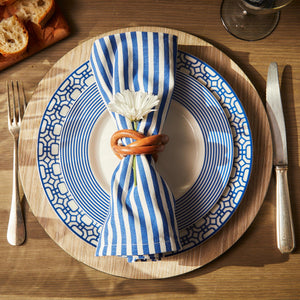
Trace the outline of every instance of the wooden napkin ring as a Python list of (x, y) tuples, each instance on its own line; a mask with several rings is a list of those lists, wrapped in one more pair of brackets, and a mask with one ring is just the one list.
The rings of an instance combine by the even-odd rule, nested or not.
[[(114, 133), (111, 138), (111, 145), (112, 149), (118, 158), (122, 159), (124, 157), (128, 155), (151, 154), (156, 162), (158, 157), (158, 152), (163, 152), (165, 145), (169, 139), (167, 135), (163, 134), (154, 135), (150, 136), (146, 136), (143, 134), (134, 130), (124, 129), (125, 130), (120, 130)], [(126, 146), (119, 144), (119, 140), (123, 138), (130, 138), (135, 140), (135, 141)]]

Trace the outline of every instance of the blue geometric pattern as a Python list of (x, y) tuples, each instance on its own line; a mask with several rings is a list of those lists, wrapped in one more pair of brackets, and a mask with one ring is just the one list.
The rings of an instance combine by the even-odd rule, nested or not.
[(66, 186), (62, 174), (59, 159), (59, 146), (62, 128), (67, 115), (74, 102), (78, 97), (93, 81), (93, 77), (88, 63), (85, 63), (71, 74), (61, 85), (54, 94), (46, 109), (39, 129), (38, 146), (37, 152), (38, 154), (38, 162), (40, 177), (46, 194), (49, 201), (56, 212), (61, 219), (72, 231), (92, 245), (96, 246), (98, 242), (98, 238), (100, 227), (97, 223), (87, 216), (76, 203)]
[[(252, 163), (252, 141), (249, 123), (241, 103), (232, 89), (228, 84), (217, 72), (204, 62), (189, 54), (178, 50), (177, 65), (177, 70), (190, 75), (197, 79), (212, 92), (223, 108), (231, 126), (234, 144), (234, 157), (233, 166), (229, 181), (222, 196), (208, 214), (192, 225), (180, 230), (181, 243), (184, 251), (192, 248), (200, 244), (216, 233), (230, 218), (238, 206), (245, 192), (249, 180)], [(63, 126), (68, 112), (80, 94), (95, 81), (89, 66), (89, 62), (86, 62), (71, 74), (60, 86), (51, 99), (45, 111), (40, 127), (38, 142), (38, 163), (41, 181), (48, 199), (57, 214), (69, 229), (89, 244), (97, 246), (99, 233), (101, 229), (101, 225), (89, 217), (76, 203), (66, 185), (62, 173), (59, 158), (59, 147), (61, 130)]]

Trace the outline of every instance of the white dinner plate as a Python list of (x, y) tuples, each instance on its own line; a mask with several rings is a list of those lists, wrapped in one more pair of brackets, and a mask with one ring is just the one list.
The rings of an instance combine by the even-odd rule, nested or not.
[[(169, 184), (176, 198), (176, 214), (180, 230), (181, 241), (185, 250), (200, 244), (220, 229), (232, 215), (242, 198), (249, 179), (252, 161), (252, 143), (249, 125), (244, 111), (240, 102), (231, 88), (220, 75), (202, 61), (186, 53), (178, 51), (178, 68), (174, 98), (164, 130), (170, 137), (170, 142), (164, 153), (160, 154), (158, 168)], [(114, 128), (96, 87), (88, 61), (69, 76), (56, 91), (48, 105), (42, 120), (38, 140), (38, 162), (41, 180), (51, 205), (67, 227), (87, 242), (96, 246), (99, 233), (108, 209), (110, 175), (118, 161), (106, 145)], [(200, 82), (208, 88), (210, 93)], [(174, 126), (174, 122), (180, 126)]]

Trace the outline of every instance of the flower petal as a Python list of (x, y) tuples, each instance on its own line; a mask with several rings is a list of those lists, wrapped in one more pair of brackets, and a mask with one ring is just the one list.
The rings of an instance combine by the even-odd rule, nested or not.
[(155, 107), (159, 104), (160, 100), (156, 95), (149, 94), (141, 91), (133, 92), (135, 91), (126, 90), (121, 93), (114, 95), (113, 99), (108, 105), (108, 109), (113, 112), (120, 114), (127, 118), (131, 121), (138, 121), (142, 119), (151, 112), (156, 110)]

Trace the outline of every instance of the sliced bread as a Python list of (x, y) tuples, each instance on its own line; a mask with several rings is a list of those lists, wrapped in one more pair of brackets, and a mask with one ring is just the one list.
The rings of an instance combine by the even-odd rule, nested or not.
[(21, 21), (17, 16), (11, 16), (11, 17), (4, 19), (0, 22), (0, 53), (5, 57), (17, 57), (21, 55), (26, 51), (28, 44), (28, 38), (29, 38), (27, 30)]
[(45, 25), (52, 16), (55, 10), (55, 0), (17, 0), (8, 7), (12, 14), (16, 14), (21, 20), (25, 22), (30, 21), (40, 26), (40, 27), (44, 27)]

